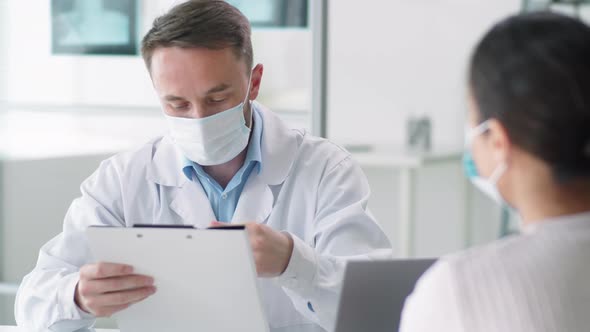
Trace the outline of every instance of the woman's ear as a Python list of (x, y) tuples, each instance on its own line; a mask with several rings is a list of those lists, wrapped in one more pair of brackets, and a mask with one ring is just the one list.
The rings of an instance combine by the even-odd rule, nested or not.
[(511, 148), (511, 143), (510, 138), (505, 128), (498, 120), (494, 119), (490, 119), (489, 122), (488, 138), (487, 142), (489, 150), (494, 161), (498, 164), (504, 162), (508, 162), (510, 158)]

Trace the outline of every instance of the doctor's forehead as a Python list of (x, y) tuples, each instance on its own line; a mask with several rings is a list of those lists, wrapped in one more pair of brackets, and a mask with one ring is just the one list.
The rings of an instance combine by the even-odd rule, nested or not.
[(204, 92), (223, 85), (232, 86), (239, 83), (245, 74), (245, 63), (236, 57), (234, 52), (229, 48), (217, 50), (212, 50), (204, 48), (188, 48), (171, 47), (167, 48), (160, 48), (155, 51), (152, 58), (151, 75), (157, 90), (166, 89), (170, 87), (182, 87), (193, 89), (197, 89)]

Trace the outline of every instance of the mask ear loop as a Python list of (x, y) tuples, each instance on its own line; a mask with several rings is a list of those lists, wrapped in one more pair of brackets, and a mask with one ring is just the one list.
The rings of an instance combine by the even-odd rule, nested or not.
[(251, 86), (252, 75), (252, 71), (251, 71), (248, 82), (247, 92), (243, 102), (244, 107), (248, 104), (250, 115), (250, 123), (249, 121), (250, 126), (251, 127), (247, 128), (251, 130), (253, 126), (253, 112), (250, 100), (249, 99), (250, 92)]
[(472, 133), (471, 134), (471, 139), (473, 139), (473, 138), (483, 134), (490, 129), (490, 124), (489, 120), (486, 120), (473, 129)]
[[(467, 143), (470, 147), (474, 138), (478, 136), (483, 134), (490, 129), (490, 120), (486, 120), (471, 130), (467, 137)], [(507, 171), (508, 166), (506, 162), (502, 162), (502, 164), (497, 167), (489, 178), (488, 180), (495, 185), (496, 185), (499, 180), (503, 174)]]
[(506, 162), (502, 162), (496, 169), (491, 176), (490, 175), (489, 181), (495, 185), (497, 185), (498, 182), (502, 176), (507, 171), (508, 167), (508, 166)]
[[(497, 185), (497, 184), (500, 179), (508, 169), (508, 165), (504, 160), (494, 171), (490, 177), (489, 176), (489, 181), (495, 185)], [(475, 136), (480, 135), (484, 133), (490, 129), (489, 122), (489, 120), (484, 121), (486, 122), (481, 123), (478, 127), (474, 129), (474, 134)]]

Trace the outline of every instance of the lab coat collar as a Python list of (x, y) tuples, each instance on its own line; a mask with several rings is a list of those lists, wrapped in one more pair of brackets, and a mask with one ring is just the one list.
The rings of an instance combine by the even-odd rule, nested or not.
[(190, 183), (178, 189), (178, 194), (170, 204), (170, 208), (183, 219), (183, 224), (188, 224), (193, 225), (200, 229), (204, 229), (208, 227), (212, 221), (216, 221), (216, 217), (211, 207), (211, 204), (207, 196), (202, 187), (199, 183)]
[[(300, 141), (296, 132), (286, 126), (280, 118), (265, 107), (254, 101), (252, 105), (258, 112), (262, 119), (263, 125), (263, 133), (261, 142), (262, 166), (258, 175), (263, 183), (267, 185), (279, 185), (283, 183), (289, 174), (297, 154)], [(169, 136), (165, 136), (159, 143), (148, 167), (147, 174), (148, 180), (165, 186), (182, 187), (185, 183), (189, 181), (182, 170), (184, 157), (180, 151), (176, 148), (172, 140)]]
[(296, 131), (290, 128), (276, 115), (271, 111), (257, 102), (253, 102), (253, 106), (258, 110), (263, 122), (263, 133), (261, 142), (262, 158), (262, 167), (260, 173), (261, 180), (268, 185), (281, 185), (289, 175), (297, 155), (298, 150), (301, 143), (301, 135)]
[(182, 187), (188, 180), (183, 172), (184, 158), (183, 154), (176, 148), (170, 136), (164, 136), (159, 143), (154, 145), (153, 150), (153, 155), (148, 165), (146, 178), (150, 181), (164, 186), (177, 187)]
[(272, 211), (283, 183), (289, 174), (297, 154), (299, 143), (296, 132), (289, 128), (273, 113), (254, 101), (252, 105), (262, 120), (263, 126), (263, 132), (261, 142), (262, 163), (259, 174), (251, 174), (242, 192), (232, 220), (235, 225), (249, 222), (266, 223)]

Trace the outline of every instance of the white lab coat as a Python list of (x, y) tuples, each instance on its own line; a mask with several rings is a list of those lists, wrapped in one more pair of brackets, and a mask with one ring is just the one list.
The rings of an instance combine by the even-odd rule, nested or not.
[[(294, 250), (287, 269), (281, 277), (259, 280), (261, 294), (272, 331), (314, 331), (333, 330), (345, 262), (351, 259), (382, 259), (391, 257), (391, 244), (367, 209), (370, 190), (363, 172), (346, 151), (328, 141), (288, 127), (273, 113), (254, 102), (254, 108), (263, 118), (262, 158), (263, 164), (260, 172), (252, 172), (242, 193), (232, 223), (253, 221), (265, 224), (277, 230), (290, 232), (294, 239)], [(95, 173), (81, 185), (82, 196), (73, 202), (65, 218), (63, 232), (42, 247), (36, 267), (23, 281), (17, 296), (15, 315), (18, 324), (38, 330), (72, 331), (93, 325), (93, 317), (79, 310), (73, 300), (75, 287), (79, 279), (79, 267), (93, 261), (85, 236), (88, 225), (103, 225), (129, 227), (137, 223), (188, 224), (205, 227), (215, 218), (208, 199), (199, 183), (189, 181), (182, 171), (182, 156), (167, 136), (154, 140), (132, 152), (119, 154), (103, 162)]]

